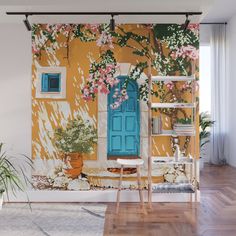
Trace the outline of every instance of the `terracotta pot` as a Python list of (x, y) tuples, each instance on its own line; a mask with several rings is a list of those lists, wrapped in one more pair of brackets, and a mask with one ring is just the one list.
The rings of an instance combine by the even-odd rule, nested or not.
[(65, 173), (71, 177), (73, 179), (77, 178), (81, 173), (82, 172), (83, 164), (83, 159), (82, 154), (78, 153), (67, 153), (69, 154), (65, 154), (64, 158), (64, 162), (67, 164), (68, 168), (64, 169)]

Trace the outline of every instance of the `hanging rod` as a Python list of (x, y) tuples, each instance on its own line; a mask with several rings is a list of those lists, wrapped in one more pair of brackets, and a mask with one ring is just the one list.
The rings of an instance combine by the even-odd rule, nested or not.
[(25, 15), (29, 16), (36, 15), (114, 15), (112, 16), (119, 15), (190, 15), (188, 16), (195, 15), (200, 15), (203, 13), (201, 12), (6, 12), (7, 15)]
[(218, 25), (216, 24), (221, 25), (227, 25), (227, 22), (203, 22), (199, 24), (202, 25)]

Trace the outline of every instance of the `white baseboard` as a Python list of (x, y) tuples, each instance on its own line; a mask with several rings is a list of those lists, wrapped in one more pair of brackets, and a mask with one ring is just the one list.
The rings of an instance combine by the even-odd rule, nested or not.
[[(116, 198), (117, 190), (106, 190), (102, 191), (27, 191), (28, 198), (30, 202), (115, 202)], [(189, 202), (192, 196), (193, 202), (195, 198), (195, 194), (185, 193), (153, 193), (152, 196), (153, 202)], [(130, 191), (131, 190), (125, 190), (121, 192), (121, 202), (139, 202), (139, 196), (138, 191), (134, 190)], [(27, 202), (27, 196), (23, 193), (19, 193), (16, 197), (11, 195), (9, 198), (9, 202)], [(200, 191), (197, 191), (197, 201), (200, 202)], [(143, 191), (145, 201), (147, 201), (147, 191)], [(6, 198), (5, 201), (8, 201)]]

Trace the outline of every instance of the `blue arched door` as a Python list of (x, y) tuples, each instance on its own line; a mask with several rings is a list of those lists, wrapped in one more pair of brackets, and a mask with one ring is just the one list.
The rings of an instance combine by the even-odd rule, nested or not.
[[(127, 92), (129, 97), (118, 109), (113, 109), (109, 106), (116, 100), (113, 97), (116, 88), (113, 88), (108, 96), (108, 156), (138, 156), (140, 148), (140, 139), (139, 135), (140, 127), (140, 114), (138, 98), (139, 97), (138, 90), (138, 85), (134, 80), (128, 83)], [(126, 76), (119, 77), (120, 82), (118, 85), (119, 90), (121, 88), (125, 80)]]

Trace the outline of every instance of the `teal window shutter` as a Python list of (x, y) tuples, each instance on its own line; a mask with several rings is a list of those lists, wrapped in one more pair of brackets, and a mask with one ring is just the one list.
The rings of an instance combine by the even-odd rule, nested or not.
[(59, 73), (44, 73), (42, 74), (41, 87), (41, 92), (61, 92), (61, 74)]
[(47, 73), (43, 73), (42, 75), (41, 84), (41, 92), (48, 92), (48, 74)]

